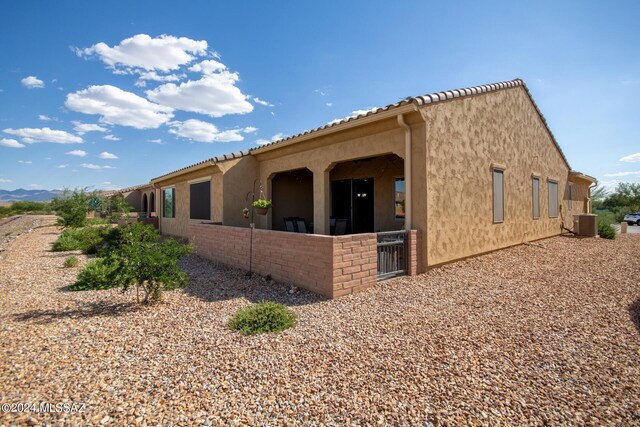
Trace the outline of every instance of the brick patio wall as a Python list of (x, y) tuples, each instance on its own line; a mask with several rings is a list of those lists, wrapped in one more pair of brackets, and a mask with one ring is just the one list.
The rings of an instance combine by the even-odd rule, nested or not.
[(408, 269), (407, 274), (411, 276), (415, 276), (425, 271), (423, 260), (423, 251), (422, 232), (418, 230), (410, 230), (408, 234)]
[[(377, 258), (376, 237), (375, 233), (341, 236), (331, 236), (302, 234), (268, 230), (254, 229), (253, 234), (253, 258), (252, 271), (262, 275), (269, 275), (275, 280), (304, 288), (331, 298), (337, 297), (366, 289), (376, 283)], [(245, 270), (249, 270), (249, 248), (250, 230), (246, 228), (206, 224), (190, 224), (188, 228), (189, 238), (199, 256)]]

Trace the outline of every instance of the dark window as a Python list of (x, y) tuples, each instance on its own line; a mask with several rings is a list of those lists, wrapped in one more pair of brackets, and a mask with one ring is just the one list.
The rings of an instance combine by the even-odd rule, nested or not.
[(549, 217), (553, 218), (558, 217), (558, 181), (548, 181), (548, 211)]
[(572, 210), (573, 189), (573, 184), (569, 184), (568, 189), (568, 206), (569, 210)]
[(175, 218), (175, 188), (170, 188), (163, 190), (163, 217), (168, 218)]
[(537, 176), (532, 179), (532, 194), (533, 218), (536, 219), (540, 218), (540, 201), (539, 197), (540, 191), (540, 180)]
[(497, 169), (493, 169), (493, 223), (502, 223), (504, 220), (504, 171)]
[(210, 181), (206, 181), (202, 182), (196, 183), (190, 185), (190, 219), (211, 220), (210, 212), (211, 212), (210, 206), (211, 202), (210, 197)]

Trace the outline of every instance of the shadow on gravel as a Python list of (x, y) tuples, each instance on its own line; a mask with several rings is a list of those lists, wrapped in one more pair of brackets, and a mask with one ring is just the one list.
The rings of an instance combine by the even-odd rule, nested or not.
[(638, 330), (639, 333), (640, 331), (640, 298), (633, 303), (629, 306), (629, 314), (632, 321)]
[(139, 305), (131, 303), (110, 304), (92, 303), (87, 303), (80, 307), (75, 309), (59, 310), (33, 310), (17, 314), (13, 316), (16, 321), (26, 322), (31, 321), (35, 323), (45, 324), (54, 322), (63, 319), (72, 318), (111, 317), (118, 316), (137, 311), (141, 309)]
[(322, 296), (303, 289), (290, 293), (291, 286), (278, 282), (270, 280), (262, 276), (255, 274), (248, 278), (245, 271), (209, 261), (192, 254), (181, 261), (180, 266), (188, 274), (190, 281), (189, 286), (183, 290), (188, 294), (209, 302), (220, 301), (241, 298), (245, 298), (252, 302), (259, 302), (265, 300), (273, 301), (290, 306), (297, 306), (317, 303), (329, 299)]

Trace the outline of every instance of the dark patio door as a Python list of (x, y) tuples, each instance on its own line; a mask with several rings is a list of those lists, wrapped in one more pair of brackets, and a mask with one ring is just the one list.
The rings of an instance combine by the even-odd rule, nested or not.
[(362, 179), (355, 179), (337, 180), (331, 182), (332, 210), (331, 218), (340, 219), (347, 219), (347, 234), (374, 232), (374, 178), (364, 178)]

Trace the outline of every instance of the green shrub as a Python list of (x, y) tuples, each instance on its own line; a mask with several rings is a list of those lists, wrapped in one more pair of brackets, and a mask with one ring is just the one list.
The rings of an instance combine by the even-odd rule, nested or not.
[(62, 251), (81, 250), (90, 254), (96, 253), (97, 251), (104, 243), (105, 238), (109, 232), (110, 227), (85, 227), (81, 228), (71, 228), (64, 230), (58, 238), (53, 244), (52, 251)]
[(119, 267), (118, 263), (108, 259), (103, 258), (99, 258), (88, 263), (85, 267), (79, 274), (77, 280), (69, 289), (73, 291), (109, 289), (118, 286), (117, 271)]
[(79, 261), (77, 257), (75, 256), (70, 256), (66, 258), (63, 265), (66, 268), (70, 268), (77, 267), (79, 263)]
[(252, 335), (262, 333), (278, 332), (294, 326), (296, 322), (296, 317), (295, 313), (281, 304), (269, 301), (264, 301), (240, 309), (229, 322), (229, 327), (245, 335)]
[[(85, 188), (78, 188), (74, 190), (65, 189), (62, 196), (54, 198), (51, 203), (51, 208), (55, 211), (58, 216), (58, 224), (64, 227), (70, 227), (74, 228), (83, 227), (86, 223), (86, 219), (87, 213), (96, 209), (100, 205), (104, 203), (103, 200), (96, 191), (90, 192)], [(92, 201), (98, 201), (97, 205), (92, 205)]]
[(617, 232), (616, 231), (612, 226), (611, 224), (602, 223), (598, 223), (598, 234), (601, 238), (610, 239), (616, 239)]
[(87, 265), (78, 277), (78, 283), (74, 286), (74, 290), (89, 289), (103, 289), (113, 287), (121, 287), (123, 292), (135, 286), (139, 303), (141, 290), (143, 298), (142, 302), (147, 303), (161, 301), (163, 290), (169, 290), (188, 285), (188, 277), (177, 265), (179, 260), (191, 252), (191, 246), (180, 243), (173, 239), (167, 239), (161, 242), (159, 233), (153, 226), (140, 223), (134, 223), (109, 229), (102, 235), (103, 239), (98, 252), (98, 261)]

